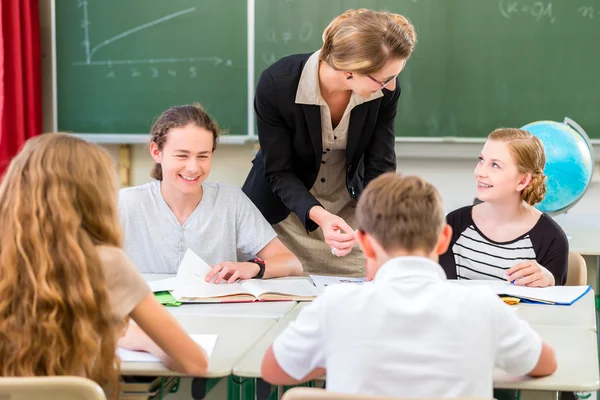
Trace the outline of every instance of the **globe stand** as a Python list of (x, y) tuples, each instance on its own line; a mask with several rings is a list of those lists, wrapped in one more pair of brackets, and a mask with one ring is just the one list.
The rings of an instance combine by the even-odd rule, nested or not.
[[(564, 122), (565, 124), (570, 126), (579, 133), (586, 143), (590, 150), (592, 167), (593, 169), (595, 166), (595, 156), (593, 148), (589, 137), (582, 127), (574, 121), (567, 117), (565, 117)], [(596, 286), (595, 307), (596, 311), (600, 310), (600, 294), (597, 292), (600, 292), (600, 256), (596, 256)], [(567, 213), (569, 209), (573, 207), (584, 195), (591, 183), (590, 181), (586, 187), (580, 197), (562, 212)]]
[[(583, 128), (573, 120), (565, 116), (563, 123), (569, 126), (577, 132), (578, 132), (585, 142), (590, 152), (591, 158), (592, 172), (595, 165), (595, 156), (593, 148), (591, 141), (589, 137)], [(554, 211), (549, 213), (550, 215), (555, 216), (561, 214), (566, 213), (577, 204), (587, 191), (591, 183), (593, 172), (591, 177), (590, 175), (590, 182), (588, 182), (580, 196), (574, 201), (569, 205), (559, 210)]]
[[(585, 144), (589, 152), (592, 172), (583, 190), (576, 199), (575, 199), (569, 204), (559, 209), (547, 210), (540, 208), (539, 209), (554, 217), (561, 214), (567, 214), (569, 210), (577, 204), (585, 194), (590, 187), (596, 160), (592, 145), (588, 135), (582, 127), (570, 118), (565, 117), (562, 125), (565, 126), (578, 133), (580, 138)], [(600, 259), (600, 255), (596, 255), (596, 291), (600, 292)], [(595, 306), (596, 310), (600, 310), (600, 293), (598, 293), (595, 298)], [(559, 122), (547, 121), (538, 121), (541, 122), (546, 122), (559, 125), (561, 124)], [(528, 130), (529, 126), (537, 123), (533, 123), (520, 128), (523, 129)], [(532, 132), (530, 133), (534, 134), (536, 133)]]

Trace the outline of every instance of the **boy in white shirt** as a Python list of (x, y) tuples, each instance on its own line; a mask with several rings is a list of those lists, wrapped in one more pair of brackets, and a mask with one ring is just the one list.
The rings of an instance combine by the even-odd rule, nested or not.
[(553, 373), (557, 366), (554, 352), (527, 323), (517, 318), (513, 310), (485, 287), (466, 288), (446, 281), (445, 273), (438, 263), (438, 255), (445, 253), (451, 238), (451, 228), (446, 224), (440, 195), (432, 185), (417, 177), (403, 177), (389, 172), (372, 181), (362, 195), (357, 206), (357, 238), (367, 259), (367, 283), (363, 285), (337, 285), (330, 287), (310, 305), (306, 307), (266, 352), (262, 367), (262, 378), (276, 385), (292, 385), (327, 375), (327, 390), (334, 392), (403, 397), (473, 397), (492, 398), (492, 370), (498, 366), (513, 375), (545, 376)]

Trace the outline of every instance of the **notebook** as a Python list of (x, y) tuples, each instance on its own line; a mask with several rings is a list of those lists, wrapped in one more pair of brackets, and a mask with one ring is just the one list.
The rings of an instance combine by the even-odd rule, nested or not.
[(211, 282), (206, 282), (205, 277), (210, 270), (210, 266), (191, 250), (189, 248), (182, 259), (176, 278), (178, 287), (170, 292), (176, 300), (182, 302), (241, 302), (264, 301), (311, 301), (321, 292), (306, 279), (266, 280), (245, 280), (229, 284), (225, 282), (218, 284)]
[(528, 303), (556, 305), (564, 305), (568, 306), (573, 304), (591, 290), (591, 286), (556, 286), (541, 288), (519, 286), (506, 282), (480, 280), (482, 281), (468, 280), (459, 280), (457, 281), (449, 281), (462, 284), (466, 286), (473, 285), (484, 285), (490, 287), (498, 296), (508, 296), (518, 298), (523, 302)]
[(169, 291), (160, 291), (154, 293), (155, 297), (158, 301), (159, 303), (164, 305), (168, 307), (176, 307), (181, 306), (182, 303), (177, 301), (171, 294)]

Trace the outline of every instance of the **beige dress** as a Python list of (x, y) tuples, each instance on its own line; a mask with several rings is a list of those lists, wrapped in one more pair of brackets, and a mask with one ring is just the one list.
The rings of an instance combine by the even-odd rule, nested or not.
[[(330, 109), (320, 93), (318, 74), (320, 51), (316, 51), (308, 60), (302, 72), (295, 100), (296, 104), (304, 104), (319, 105), (321, 113), (322, 142), (323, 152), (321, 166), (316, 180), (310, 192), (323, 206), (326, 210), (344, 219), (352, 228), (356, 230), (355, 217), (356, 202), (349, 194), (346, 187), (346, 147), (350, 115), (353, 108), (363, 103), (384, 96), (381, 91), (376, 92), (371, 98), (365, 99), (352, 92), (349, 103), (338, 125), (333, 130)], [(308, 234), (299, 219), (293, 212), (286, 219), (273, 226), (279, 238), (301, 261), (305, 274), (314, 274), (359, 277), (364, 276), (365, 258), (357, 244), (347, 256), (339, 257), (332, 254), (330, 247), (325, 243), (321, 227)]]
[(127, 256), (123, 249), (110, 246), (98, 246), (97, 250), (105, 270), (107, 287), (114, 312), (119, 319), (124, 320), (150, 291), (149, 287), (136, 267)]

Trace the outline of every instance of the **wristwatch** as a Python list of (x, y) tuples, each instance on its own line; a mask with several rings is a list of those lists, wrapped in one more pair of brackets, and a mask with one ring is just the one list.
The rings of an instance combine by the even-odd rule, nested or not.
[(257, 257), (254, 258), (247, 261), (258, 265), (260, 269), (257, 275), (252, 278), (253, 279), (262, 279), (264, 275), (265, 271), (265, 261)]

